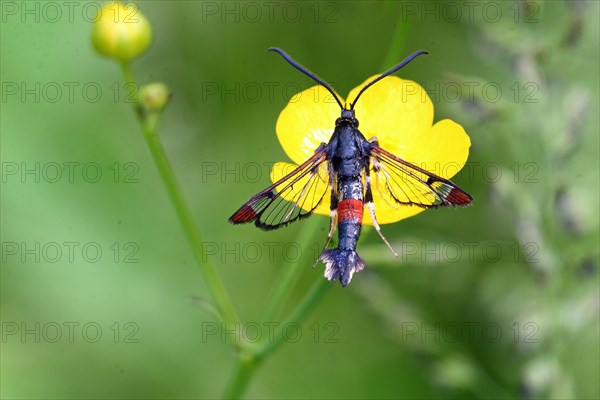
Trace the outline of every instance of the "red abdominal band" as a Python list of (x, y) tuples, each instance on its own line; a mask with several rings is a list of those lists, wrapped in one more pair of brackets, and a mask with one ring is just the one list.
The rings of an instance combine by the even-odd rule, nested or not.
[(362, 224), (364, 206), (363, 201), (354, 199), (346, 199), (341, 201), (338, 205), (337, 209), (338, 217), (338, 222), (348, 221), (357, 223)]

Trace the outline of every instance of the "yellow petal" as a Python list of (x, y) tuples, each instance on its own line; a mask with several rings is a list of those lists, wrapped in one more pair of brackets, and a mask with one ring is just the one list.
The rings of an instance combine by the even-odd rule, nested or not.
[(315, 86), (301, 92), (292, 98), (280, 114), (276, 126), (277, 135), (285, 152), (295, 163), (300, 164), (313, 155), (320, 143), (329, 141), (335, 127), (335, 122), (341, 112), (339, 106), (331, 94), (321, 86)]
[[(355, 107), (356, 116), (359, 122), (359, 129), (367, 139), (376, 136), (381, 146), (388, 151), (401, 157), (404, 150), (412, 145), (418, 138), (429, 130), (433, 121), (433, 105), (425, 90), (415, 82), (392, 76), (389, 76), (376, 83), (363, 93)], [(362, 87), (377, 76), (373, 76), (351, 91), (348, 98), (353, 102)]]
[(469, 137), (460, 125), (447, 118), (438, 122), (406, 148), (404, 153), (399, 156), (405, 160), (410, 162), (422, 168), (448, 179), (455, 175), (464, 165), (467, 159), (471, 142)]
[[(314, 177), (316, 184), (312, 185), (310, 191), (304, 194), (307, 200), (301, 203), (302, 209), (309, 211), (314, 207), (316, 202), (321, 198), (321, 194), (326, 190), (326, 192), (321, 202), (314, 212), (318, 214), (326, 215), (330, 215), (330, 201), (331, 195), (328, 182), (327, 166), (324, 162), (320, 168), (318, 176)], [(276, 162), (272, 168), (270, 176), (272, 182), (275, 182), (292, 172), (299, 166), (284, 162)], [(295, 202), (298, 198), (299, 194), (308, 181), (310, 174), (307, 175), (294, 184), (294, 190), (290, 190), (284, 191), (281, 195), (286, 201)]]
[[(470, 140), (463, 128), (448, 118), (437, 123), (422, 134), (416, 137), (414, 143), (407, 143), (405, 150), (400, 157), (426, 170), (448, 179), (455, 175), (464, 165), (468, 156), (470, 144)], [(379, 186), (376, 175), (372, 173), (373, 183), (373, 192), (376, 214), (379, 224), (393, 223), (415, 215), (426, 209), (414, 206), (402, 206), (397, 204), (387, 194), (384, 181)]]

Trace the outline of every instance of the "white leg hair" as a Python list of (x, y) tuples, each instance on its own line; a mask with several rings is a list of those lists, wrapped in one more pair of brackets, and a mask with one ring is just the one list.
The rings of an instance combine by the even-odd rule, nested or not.
[[(393, 254), (397, 257), (398, 255), (394, 250), (382, 233), (379, 225), (376, 218), (375, 211), (375, 204), (371, 201), (365, 203), (369, 211), (370, 216), (374, 227), (381, 238)], [(369, 197), (373, 198), (372, 197), (371, 192), (371, 177), (367, 174), (366, 179), (367, 193), (369, 193)]]
[[(337, 225), (337, 209), (335, 209), (330, 211), (330, 228), (327, 240), (321, 253), (322, 254), (328, 247), (330, 243), (332, 237), (335, 231), (335, 229)], [(313, 266), (314, 269), (318, 263), (319, 259), (320, 261), (320, 256), (318, 256)]]
[(372, 222), (374, 227), (381, 238), (390, 250), (394, 255), (394, 256), (398, 257), (398, 255), (383, 235), (381, 231), (380, 227), (376, 219), (375, 212), (375, 206), (373, 202), (368, 202), (366, 204), (369, 211)]

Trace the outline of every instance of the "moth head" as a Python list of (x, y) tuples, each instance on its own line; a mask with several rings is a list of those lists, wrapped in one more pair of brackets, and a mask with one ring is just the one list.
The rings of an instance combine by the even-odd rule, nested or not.
[(349, 123), (355, 127), (357, 128), (359, 124), (358, 120), (356, 119), (354, 110), (353, 109), (349, 109), (343, 108), (341, 112), (341, 116), (336, 120), (336, 126), (343, 122), (345, 122)]

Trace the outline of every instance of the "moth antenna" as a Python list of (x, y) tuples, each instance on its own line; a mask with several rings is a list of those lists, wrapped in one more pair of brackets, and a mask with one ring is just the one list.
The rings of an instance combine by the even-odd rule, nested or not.
[(304, 74), (310, 77), (329, 91), (335, 99), (339, 105), (341, 109), (345, 109), (340, 100), (336, 94), (330, 86), (322, 79), (301, 65), (293, 59), (286, 53), (282, 50), (276, 47), (272, 47), (267, 49), (267, 51), (273, 51), (278, 53), (290, 64), (295, 68)]
[(362, 88), (354, 100), (351, 105), (350, 110), (353, 110), (355, 105), (360, 97), (363, 93), (367, 89), (374, 84), (385, 77), (390, 75), (403, 67), (415, 58), (420, 55), (425, 54), (430, 54), (426, 51), (422, 50), (418, 50), (407, 57), (397, 65), (391, 69), (377, 77)]

